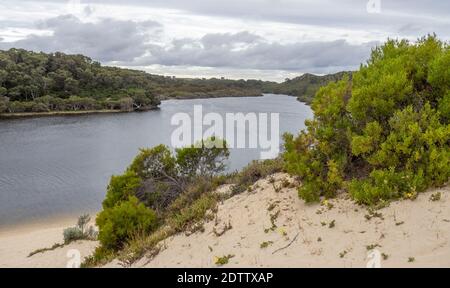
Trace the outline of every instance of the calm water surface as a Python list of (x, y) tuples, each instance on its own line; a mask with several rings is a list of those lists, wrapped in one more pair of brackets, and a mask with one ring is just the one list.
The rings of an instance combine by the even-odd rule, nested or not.
[[(267, 112), (280, 113), (280, 134), (287, 132), (295, 133), (304, 128), (304, 120), (313, 116), (310, 108), (293, 97), (281, 95), (266, 95), (261, 97), (228, 98), (163, 101), (160, 110), (140, 113), (93, 115), (7, 120), (0, 121), (0, 229), (7, 226), (52, 217), (75, 215), (100, 210), (107, 184), (111, 175), (121, 173), (138, 152), (139, 147), (149, 147), (162, 143), (169, 145), (172, 131), (176, 128), (170, 124), (171, 116), (179, 111), (193, 115), (193, 105), (203, 104), (203, 114), (208, 112), (227, 113)], [(228, 167), (229, 171), (240, 169), (254, 159), (258, 159), (260, 150), (254, 149), (232, 149)]]

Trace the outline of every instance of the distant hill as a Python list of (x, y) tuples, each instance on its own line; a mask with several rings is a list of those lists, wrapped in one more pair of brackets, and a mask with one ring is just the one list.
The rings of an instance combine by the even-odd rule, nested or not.
[(308, 73), (306, 73), (301, 76), (292, 79), (288, 79), (284, 82), (271, 87), (271, 93), (280, 94), (285, 94), (295, 96), (301, 101), (307, 103), (311, 103), (312, 100), (319, 88), (328, 84), (329, 82), (341, 80), (345, 75), (349, 75), (351, 77), (352, 72), (348, 71), (338, 72), (338, 73), (321, 76), (316, 75)]

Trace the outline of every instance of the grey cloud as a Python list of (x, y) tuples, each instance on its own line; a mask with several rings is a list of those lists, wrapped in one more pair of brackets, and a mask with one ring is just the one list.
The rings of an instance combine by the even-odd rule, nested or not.
[[(327, 42), (311, 42), (286, 44), (270, 43), (258, 36), (245, 32), (234, 34), (209, 34), (198, 40), (190, 39), (177, 40), (167, 47), (152, 45), (149, 49), (151, 55), (135, 60), (132, 65), (140, 66), (156, 64), (170, 66), (189, 66), (256, 69), (268, 70), (307, 71), (317, 73), (327, 73), (336, 71), (356, 68), (369, 57), (371, 50), (378, 43), (372, 42), (361, 45), (353, 45), (343, 40)], [(249, 45), (241, 49), (234, 49), (238, 43), (244, 43)]]
[(224, 34), (219, 33), (207, 34), (201, 38), (201, 42), (206, 49), (215, 47), (220, 46), (230, 46), (234, 44), (250, 44), (261, 41), (262, 37), (245, 31), (244, 32), (234, 33), (236, 34), (230, 33), (222, 33)]
[[(416, 38), (428, 33), (436, 33), (444, 39), (450, 39), (450, 1), (434, 0), (342, 0), (338, 1), (332, 0), (235, 0), (193, 0), (189, 1), (183, 0), (126, 0), (82, 0), (81, 4), (101, 4), (132, 5), (145, 7), (177, 9), (194, 14), (210, 16), (220, 16), (261, 21), (269, 21), (311, 25), (347, 29), (383, 31), (395, 36), (403, 31), (402, 27), (410, 23), (414, 23), (422, 28), (418, 31), (408, 31), (398, 37), (405, 37)], [(367, 12), (366, 6), (369, 1), (381, 1), (381, 13), (371, 14)], [(67, 0), (45, 0), (52, 2), (67, 3)], [(24, 0), (22, 1), (36, 2), (36, 0)]]
[(41, 29), (47, 29), (53, 31), (53, 34), (49, 36), (31, 35), (22, 40), (9, 43), (0, 43), (0, 48), (16, 47), (39, 51), (49, 52), (60, 51), (73, 54), (84, 54), (100, 61), (131, 61), (135, 58), (143, 55), (148, 48), (147, 41), (149, 37), (148, 32), (154, 28), (161, 28), (157, 22), (151, 21), (139, 22), (110, 19), (103, 19), (98, 22), (92, 23), (85, 23), (81, 21), (76, 17), (72, 15), (63, 15), (58, 17), (49, 19), (41, 22), (36, 26)]
[[(302, 0), (229, 0), (225, 1), (203, 0), (188, 1), (184, 0), (154, 0), (150, 1), (140, 0), (129, 0), (126, 5), (140, 5), (150, 7), (156, 7), (178, 9), (201, 15), (233, 17), (243, 19), (251, 19), (261, 21), (269, 21), (343, 28), (384, 30), (393, 33), (398, 32), (402, 26), (412, 21), (422, 27), (420, 33), (430, 33), (435, 32), (444, 37), (449, 37), (450, 27), (450, 1), (434, 0), (379, 0), (381, 4), (381, 13), (373, 14), (368, 13), (366, 7), (369, 0), (316, 0), (312, 1)], [(82, 3), (107, 3), (124, 4), (121, 0), (86, 0)], [(416, 33), (414, 36), (418, 37), (424, 35)], [(404, 36), (412, 36), (408, 34)]]

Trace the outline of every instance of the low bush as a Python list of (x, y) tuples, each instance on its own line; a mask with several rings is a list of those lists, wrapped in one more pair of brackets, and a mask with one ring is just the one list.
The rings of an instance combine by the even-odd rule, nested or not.
[(196, 200), (190, 205), (183, 208), (178, 212), (173, 213), (169, 218), (168, 224), (172, 227), (178, 232), (184, 231), (190, 226), (194, 223), (198, 221), (203, 220), (207, 211), (215, 207), (217, 202), (217, 198), (210, 194), (203, 195)]
[(96, 219), (96, 223), (99, 228), (99, 232), (98, 239), (104, 248), (115, 251), (123, 247), (124, 243), (131, 238), (137, 233), (149, 233), (157, 227), (158, 220), (155, 212), (152, 210), (146, 207), (135, 197), (131, 196), (128, 200), (120, 202), (111, 208), (107, 208), (100, 212)]
[(76, 225), (77, 226), (68, 228), (63, 231), (64, 243), (65, 245), (69, 244), (74, 241), (81, 240), (95, 240), (97, 236), (97, 232), (95, 230), (93, 226), (88, 225), (91, 219), (88, 213), (79, 217)]

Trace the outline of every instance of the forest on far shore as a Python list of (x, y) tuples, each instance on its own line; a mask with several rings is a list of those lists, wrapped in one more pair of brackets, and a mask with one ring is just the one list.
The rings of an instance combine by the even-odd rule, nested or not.
[(199, 79), (188, 79), (156, 75), (151, 74), (141, 71), (105, 66), (83, 55), (69, 55), (59, 52), (48, 54), (41, 52), (34, 52), (21, 49), (11, 49), (7, 51), (0, 51), (0, 113), (14, 113), (64, 111), (112, 110), (127, 111), (146, 110), (156, 108), (163, 99), (211, 98), (218, 97), (259, 96), (263, 93), (271, 93), (286, 94), (298, 97), (300, 101), (310, 103), (317, 90), (331, 81), (340, 80), (345, 73), (339, 73), (331, 75), (319, 76), (308, 74), (280, 83), (257, 80), (232, 80), (223, 78)]

